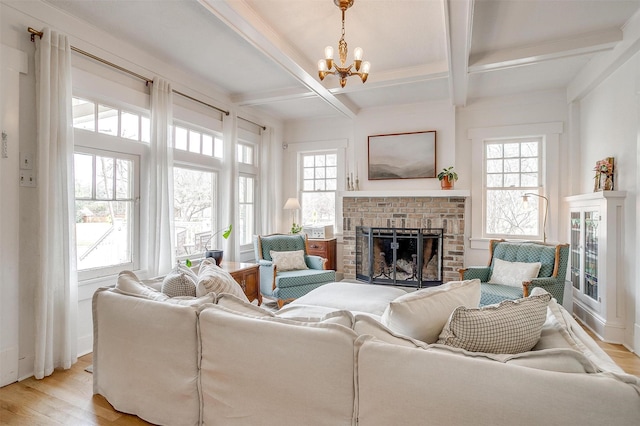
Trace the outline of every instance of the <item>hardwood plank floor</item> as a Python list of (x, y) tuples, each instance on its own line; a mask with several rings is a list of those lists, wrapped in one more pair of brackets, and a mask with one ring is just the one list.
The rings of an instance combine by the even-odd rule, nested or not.
[[(58, 370), (52, 375), (42, 380), (32, 378), (0, 388), (0, 424), (5, 425), (34, 426), (49, 426), (62, 425), (67, 426), (116, 425), (125, 426), (150, 424), (134, 416), (118, 412), (101, 396), (92, 394), (92, 375), (84, 370), (92, 363), (92, 355), (88, 354), (80, 358), (70, 370)], [(622, 346), (603, 342), (587, 330), (611, 358), (626, 372), (640, 377), (640, 358)]]

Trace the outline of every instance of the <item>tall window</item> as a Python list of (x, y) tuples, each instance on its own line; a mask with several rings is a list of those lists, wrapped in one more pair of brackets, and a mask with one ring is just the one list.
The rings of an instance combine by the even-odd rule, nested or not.
[(335, 225), (335, 205), (337, 186), (337, 152), (324, 152), (322, 153), (310, 153), (301, 155), (301, 176), (302, 180), (301, 185), (301, 221), (302, 225), (323, 224)]
[(211, 242), (209, 240), (216, 225), (215, 211), (214, 211), (217, 174), (213, 172), (178, 167), (174, 167), (173, 171), (174, 179), (174, 220), (176, 252), (177, 258), (195, 254), (202, 254), (206, 248), (212, 248), (211, 243), (215, 245), (215, 241)]
[(486, 237), (501, 237), (516, 236), (539, 237), (542, 233), (540, 222), (541, 204), (543, 200), (538, 197), (531, 197), (531, 202), (524, 205), (522, 195), (526, 193), (540, 194), (541, 174), (541, 154), (542, 142), (541, 138), (520, 138), (522, 139), (485, 141), (484, 149), (485, 165), (484, 181), (485, 187), (485, 223), (484, 233)]
[(174, 240), (176, 257), (180, 259), (202, 257), (206, 249), (212, 249), (217, 248), (218, 241), (211, 239), (212, 234), (225, 224), (219, 224), (216, 208), (218, 199), (218, 184), (219, 172), (222, 166), (223, 150), (223, 143), (222, 136), (216, 132), (194, 124), (176, 120), (173, 125), (174, 139), (174, 150), (173, 187), (174, 197), (173, 204), (175, 236)]
[(74, 157), (75, 181), (75, 200), (77, 255), (78, 270), (87, 278), (114, 273), (123, 269), (133, 269), (134, 261), (133, 257), (135, 236), (137, 232), (137, 217), (135, 203), (137, 193), (138, 157), (105, 151), (77, 148)]
[(97, 101), (74, 97), (72, 101), (73, 121), (75, 141), (74, 166), (75, 196), (76, 247), (79, 276), (80, 281), (114, 274), (124, 269), (134, 269), (138, 267), (139, 227), (139, 210), (138, 206), (140, 179), (140, 159), (149, 140), (150, 124), (148, 111), (140, 111), (108, 105)]
[(239, 209), (238, 213), (239, 221), (238, 225), (239, 245), (247, 245), (252, 243), (252, 235), (254, 234), (255, 222), (254, 214), (255, 208), (255, 200), (254, 196), (255, 180), (252, 176), (244, 176), (240, 175), (238, 183), (239, 189)]

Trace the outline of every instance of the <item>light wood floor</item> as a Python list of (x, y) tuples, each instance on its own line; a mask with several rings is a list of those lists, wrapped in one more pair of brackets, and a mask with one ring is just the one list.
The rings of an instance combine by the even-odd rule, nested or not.
[[(83, 370), (92, 363), (92, 354), (84, 355), (70, 370), (60, 370), (42, 380), (32, 378), (0, 388), (0, 425), (48, 426), (58, 425), (71, 426), (110, 425), (146, 425), (150, 424), (134, 416), (116, 412), (102, 396), (92, 394), (92, 374)], [(607, 344), (594, 337), (599, 344), (620, 367), (630, 374), (640, 376), (640, 358), (627, 350), (621, 345)]]

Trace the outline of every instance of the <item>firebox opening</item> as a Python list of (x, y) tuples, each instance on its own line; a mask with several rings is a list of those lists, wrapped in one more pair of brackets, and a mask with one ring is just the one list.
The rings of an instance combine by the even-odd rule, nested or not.
[(356, 227), (356, 279), (370, 283), (396, 285), (421, 288), (428, 286), (434, 286), (442, 284), (442, 245), (443, 229), (437, 228), (418, 229), (410, 228), (384, 228)]

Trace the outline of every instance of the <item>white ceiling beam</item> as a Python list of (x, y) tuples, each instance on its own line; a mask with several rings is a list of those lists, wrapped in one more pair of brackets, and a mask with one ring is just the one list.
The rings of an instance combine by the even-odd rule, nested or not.
[(640, 9), (623, 25), (623, 41), (619, 43), (612, 51), (604, 55), (600, 55), (592, 59), (578, 74), (570, 83), (567, 88), (567, 101), (568, 103), (580, 100), (610, 75), (614, 71), (640, 50)]
[(567, 58), (582, 55), (592, 54), (612, 49), (623, 39), (623, 32), (617, 28), (605, 31), (581, 35), (574, 37), (536, 45), (500, 50), (472, 56), (469, 68), (469, 74), (478, 73), (535, 64), (551, 60)]
[(447, 45), (447, 56), (450, 71), (449, 88), (452, 104), (455, 106), (465, 106), (467, 101), (468, 91), (468, 71), (469, 55), (471, 44), (474, 0), (465, 1), (443, 0), (444, 19)]
[(309, 65), (307, 70), (300, 65), (307, 62), (304, 57), (292, 49), (290, 44), (284, 40), (270, 27), (244, 2), (224, 0), (198, 0), (203, 6), (257, 49), (278, 64), (312, 92), (316, 94), (343, 115), (349, 118), (354, 118), (359, 111), (353, 104), (349, 105), (345, 101), (338, 98), (320, 83), (316, 77), (317, 73), (314, 66)]
[(255, 92), (248, 95), (234, 95), (230, 98), (234, 103), (240, 106), (252, 106), (265, 104), (275, 102), (301, 99), (314, 98), (318, 96), (315, 92), (311, 91), (304, 87), (288, 87), (290, 88), (277, 89), (260, 92)]

